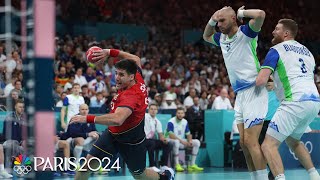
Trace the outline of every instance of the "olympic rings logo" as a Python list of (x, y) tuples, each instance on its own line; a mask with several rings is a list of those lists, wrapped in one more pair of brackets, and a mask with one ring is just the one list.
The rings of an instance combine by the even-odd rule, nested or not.
[(17, 165), (13, 167), (13, 169), (17, 174), (21, 175), (25, 175), (29, 173), (32, 169), (33, 168), (29, 165), (25, 166), (26, 165)]
[[(309, 153), (310, 155), (312, 153), (313, 149), (313, 144), (309, 141), (308, 141), (304, 143), (301, 141), (300, 143), (304, 145), (304, 146), (307, 150)], [(289, 148), (290, 153), (292, 154), (295, 160), (299, 160), (298, 159), (293, 151)]]

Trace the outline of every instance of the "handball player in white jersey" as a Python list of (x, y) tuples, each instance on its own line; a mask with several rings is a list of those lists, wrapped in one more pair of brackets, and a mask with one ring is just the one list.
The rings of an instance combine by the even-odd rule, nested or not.
[(273, 47), (271, 47), (265, 59), (256, 81), (256, 86), (264, 86), (272, 73), (274, 77), (275, 89), (278, 98), (281, 103), (270, 123), (263, 143), (261, 147), (265, 157), (276, 180), (285, 180), (283, 164), (278, 149), (279, 145), (285, 140), (287, 144), (298, 158), (300, 162), (308, 172), (311, 180), (320, 180), (320, 177), (312, 162), (310, 155), (305, 148), (300, 142), (301, 137), (310, 123), (312, 122), (319, 112), (320, 108), (320, 102), (319, 93), (315, 84), (314, 78), (315, 60), (311, 52), (306, 47), (295, 40), (298, 30), (298, 25), (293, 19), (280, 19), (272, 33), (273, 37), (272, 41)]
[[(254, 84), (260, 68), (260, 64), (256, 54), (257, 42), (257, 38), (263, 24), (265, 17), (265, 11), (257, 9), (244, 10), (244, 6), (238, 9), (237, 16), (233, 9), (228, 6), (217, 11), (213, 14), (205, 28), (203, 36), (204, 40), (215, 45), (220, 47), (223, 55), (224, 60), (232, 87), (237, 95), (235, 105), (235, 120), (236, 120), (240, 135), (240, 144), (245, 156), (247, 165), (252, 179), (268, 179), (265, 160), (259, 144), (258, 140), (267, 111), (268, 99), (268, 94), (265, 87), (258, 87)], [(239, 26), (237, 24), (237, 18), (241, 21), (243, 17), (251, 19), (247, 24)], [(217, 25), (221, 32), (216, 32), (215, 27)]]

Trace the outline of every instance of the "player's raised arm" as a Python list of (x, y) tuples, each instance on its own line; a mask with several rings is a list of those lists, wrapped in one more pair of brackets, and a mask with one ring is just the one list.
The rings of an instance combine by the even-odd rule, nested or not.
[(129, 59), (135, 61), (138, 67), (139, 66), (141, 69), (141, 61), (139, 57), (133, 54), (128, 53), (117, 49), (102, 49), (104, 50), (100, 50), (94, 51), (93, 55), (93, 59), (94, 61), (97, 60), (105, 59), (105, 58), (110, 56), (111, 57), (117, 57), (121, 59)]
[(204, 31), (203, 35), (203, 39), (207, 42), (215, 44), (215, 43), (212, 37), (216, 32), (215, 27), (218, 21), (218, 17), (217, 19), (218, 13), (221, 11), (219, 10), (215, 12), (210, 19), (207, 24)]
[(249, 20), (249, 25), (252, 29), (254, 31), (258, 32), (260, 31), (264, 21), (265, 17), (265, 12), (263, 10), (257, 9), (250, 9), (246, 10), (245, 11), (244, 6), (243, 6), (239, 8), (237, 13), (237, 17), (240, 21), (243, 17), (251, 18), (250, 22)]

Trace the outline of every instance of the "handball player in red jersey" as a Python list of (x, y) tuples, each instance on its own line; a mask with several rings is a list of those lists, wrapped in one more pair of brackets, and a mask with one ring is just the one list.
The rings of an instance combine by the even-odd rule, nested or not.
[[(111, 107), (111, 113), (99, 116), (90, 115), (84, 116), (75, 116), (71, 118), (71, 123), (93, 123), (107, 125), (109, 129), (103, 132), (103, 133), (94, 145), (87, 156), (87, 160), (96, 157), (100, 159), (107, 157), (112, 160), (115, 155), (119, 153), (126, 163), (132, 175), (136, 179), (161, 180), (174, 180), (174, 173), (172, 169), (165, 166), (160, 169), (162, 170), (158, 173), (153, 170), (146, 167), (146, 150), (145, 143), (144, 120), (146, 109), (148, 105), (148, 95), (147, 88), (142, 77), (141, 64), (140, 58), (135, 55), (115, 49), (94, 50), (93, 56), (93, 60), (100, 62), (108, 57), (116, 57), (122, 60), (115, 64), (116, 70), (116, 86), (118, 90), (117, 94), (113, 99), (110, 105)], [(84, 179), (88, 179), (90, 175), (90, 171), (82, 172), (78, 171), (75, 178), (76, 180)], [(100, 164), (96, 161), (92, 160), (90, 163), (90, 167), (95, 168)]]

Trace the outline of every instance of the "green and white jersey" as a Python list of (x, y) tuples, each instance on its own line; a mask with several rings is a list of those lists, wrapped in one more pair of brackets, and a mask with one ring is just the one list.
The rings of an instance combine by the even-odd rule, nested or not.
[(188, 121), (187, 120), (183, 118), (182, 120), (178, 120), (176, 119), (178, 118), (174, 117), (170, 119), (167, 125), (167, 132), (169, 133), (173, 133), (180, 139), (181, 139), (185, 140), (187, 135), (190, 134), (190, 130), (188, 125)]
[(213, 41), (216, 46), (220, 46), (228, 73), (231, 84), (235, 92), (242, 90), (247, 89), (255, 85), (255, 81), (257, 76), (260, 69), (260, 64), (258, 60), (256, 51), (257, 45), (257, 40), (258, 32), (253, 31), (249, 26), (249, 24), (246, 24), (239, 27), (237, 32), (234, 36), (230, 38), (226, 35), (219, 32), (214, 34), (212, 37)]
[(290, 41), (285, 41), (274, 46), (270, 49), (261, 68), (267, 68), (271, 69), (274, 73), (275, 90), (278, 98), (281, 102), (283, 100), (290, 101), (320, 101), (319, 94), (317, 90), (316, 86), (314, 82), (314, 77), (315, 61), (313, 56), (311, 52), (304, 46), (298, 42), (294, 40), (288, 40)]

